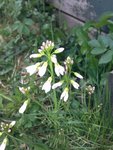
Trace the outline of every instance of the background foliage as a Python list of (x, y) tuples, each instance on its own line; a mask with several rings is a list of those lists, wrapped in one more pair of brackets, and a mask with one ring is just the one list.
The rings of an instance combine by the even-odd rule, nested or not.
[[(0, 139), (1, 143), (6, 134), (8, 138), (7, 150), (12, 150), (29, 148), (31, 150), (48, 150), (52, 149), (59, 150), (77, 150), (75, 149), (85, 150), (92, 149), (97, 150), (112, 149), (113, 142), (113, 135), (110, 96), (107, 81), (107, 75), (112, 69), (113, 59), (113, 28), (112, 26), (113, 22), (108, 19), (113, 16), (112, 12), (103, 16), (98, 23), (94, 22), (87, 22), (84, 26), (78, 27), (74, 27), (72, 30), (68, 31), (64, 24), (61, 28), (56, 20), (55, 10), (43, 0), (1, 0), (0, 7), (0, 61), (0, 118), (1, 122), (8, 123), (12, 120), (16, 120), (16, 124), (9, 134), (6, 130)], [(36, 53), (42, 42), (48, 39), (55, 42), (56, 48), (62, 45), (65, 49), (65, 52), (58, 57), (59, 61), (63, 62), (68, 55), (74, 59), (73, 70), (79, 72), (84, 76), (84, 80), (81, 83), (81, 89), (72, 94), (71, 100), (67, 103), (62, 103), (57, 113), (52, 110), (51, 95), (49, 94), (46, 95), (40, 88), (40, 84), (44, 81), (36, 76), (29, 78), (25, 73), (24, 68), (31, 63), (36, 61), (29, 60), (29, 54)], [(32, 99), (25, 113), (21, 115), (17, 111), (26, 99)], [(30, 84), (31, 92), (27, 95), (23, 95), (17, 88), (22, 85), (26, 87)], [(93, 94), (89, 95), (86, 89), (88, 85), (94, 86), (95, 90)], [(102, 30), (106, 24), (110, 32), (107, 35), (103, 34)], [(95, 31), (92, 38), (89, 33), (95, 28)]]

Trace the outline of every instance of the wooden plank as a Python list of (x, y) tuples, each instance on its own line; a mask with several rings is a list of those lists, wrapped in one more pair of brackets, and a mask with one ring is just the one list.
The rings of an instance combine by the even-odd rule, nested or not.
[(109, 74), (108, 81), (108, 86), (110, 94), (110, 103), (112, 111), (112, 117), (113, 115), (113, 72), (112, 70)]
[(65, 23), (67, 24), (68, 28), (71, 28), (75, 26), (84, 25), (84, 23), (66, 14), (61, 12), (59, 12), (59, 15), (57, 14), (59, 25), (61, 25)]
[(104, 12), (113, 11), (113, 0), (106, 0), (108, 1), (104, 0), (48, 0), (48, 2), (50, 2), (52, 4), (58, 9), (64, 12), (83, 21), (91, 20), (95, 20), (99, 18)]

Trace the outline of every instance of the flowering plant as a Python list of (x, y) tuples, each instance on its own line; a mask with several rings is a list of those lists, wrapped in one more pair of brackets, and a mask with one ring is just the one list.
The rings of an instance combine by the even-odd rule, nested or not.
[[(31, 53), (30, 58), (43, 58), (42, 61), (39, 61), (35, 64), (31, 65), (27, 67), (26, 68), (26, 69), (30, 76), (34, 74), (38, 74), (40, 77), (41, 78), (48, 78), (42, 86), (42, 90), (46, 91), (44, 92), (46, 93), (50, 92), (52, 89), (53, 93), (53, 98), (55, 110), (59, 109), (58, 108), (58, 105), (59, 101), (58, 101), (56, 88), (61, 87), (63, 88), (63, 92), (61, 93), (60, 100), (63, 100), (65, 103), (69, 98), (69, 94), (71, 91), (72, 90), (71, 85), (75, 88), (73, 89), (79, 89), (79, 84), (75, 81), (77, 78), (82, 79), (84, 78), (78, 73), (77, 72), (73, 72), (72, 68), (73, 62), (72, 58), (68, 56), (63, 65), (60, 64), (57, 58), (57, 56), (58, 54), (64, 51), (64, 49), (63, 47), (56, 49), (55, 48), (54, 44), (52, 41), (48, 41), (47, 39), (47, 41), (42, 43), (42, 45), (39, 50), (38, 48), (38, 53), (32, 54)], [(47, 73), (47, 76), (44, 75)], [(60, 81), (59, 82), (58, 80), (60, 79)], [(55, 81), (57, 80), (58, 81), (58, 82)]]

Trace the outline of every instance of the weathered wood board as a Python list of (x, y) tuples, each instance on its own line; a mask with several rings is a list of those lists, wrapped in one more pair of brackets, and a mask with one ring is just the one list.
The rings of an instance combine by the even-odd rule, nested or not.
[(79, 20), (72, 17), (64, 13), (60, 12), (60, 15), (57, 14), (58, 18), (59, 25), (61, 25), (65, 23), (66, 23), (69, 28), (71, 28), (75, 26), (83, 25), (84, 23), (80, 21)]
[(113, 0), (48, 0), (48, 2), (52, 3), (56, 8), (76, 18), (77, 18), (82, 21), (93, 20), (97, 20), (102, 14), (106, 12), (113, 11)]

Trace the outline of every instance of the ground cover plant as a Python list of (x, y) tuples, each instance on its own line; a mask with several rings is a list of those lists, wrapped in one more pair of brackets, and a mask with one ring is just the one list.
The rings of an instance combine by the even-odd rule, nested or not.
[[(37, 150), (89, 150), (113, 150), (113, 128), (112, 113), (109, 88), (107, 81), (109, 73), (112, 69), (113, 44), (113, 35), (112, 20), (109, 20), (113, 15), (112, 13), (106, 14), (97, 22), (87, 22), (84, 26), (76, 27), (69, 31), (65, 26), (60, 27), (56, 21), (55, 10), (43, 0), (25, 1), (8, 1), (2, 0), (0, 6), (1, 17), (0, 28), (0, 53), (1, 57), (0, 62), (0, 138), (0, 150), (15, 150), (24, 149)], [(103, 26), (107, 26), (109, 33), (103, 33)], [(94, 29), (93, 36), (91, 36), (91, 33)]]

